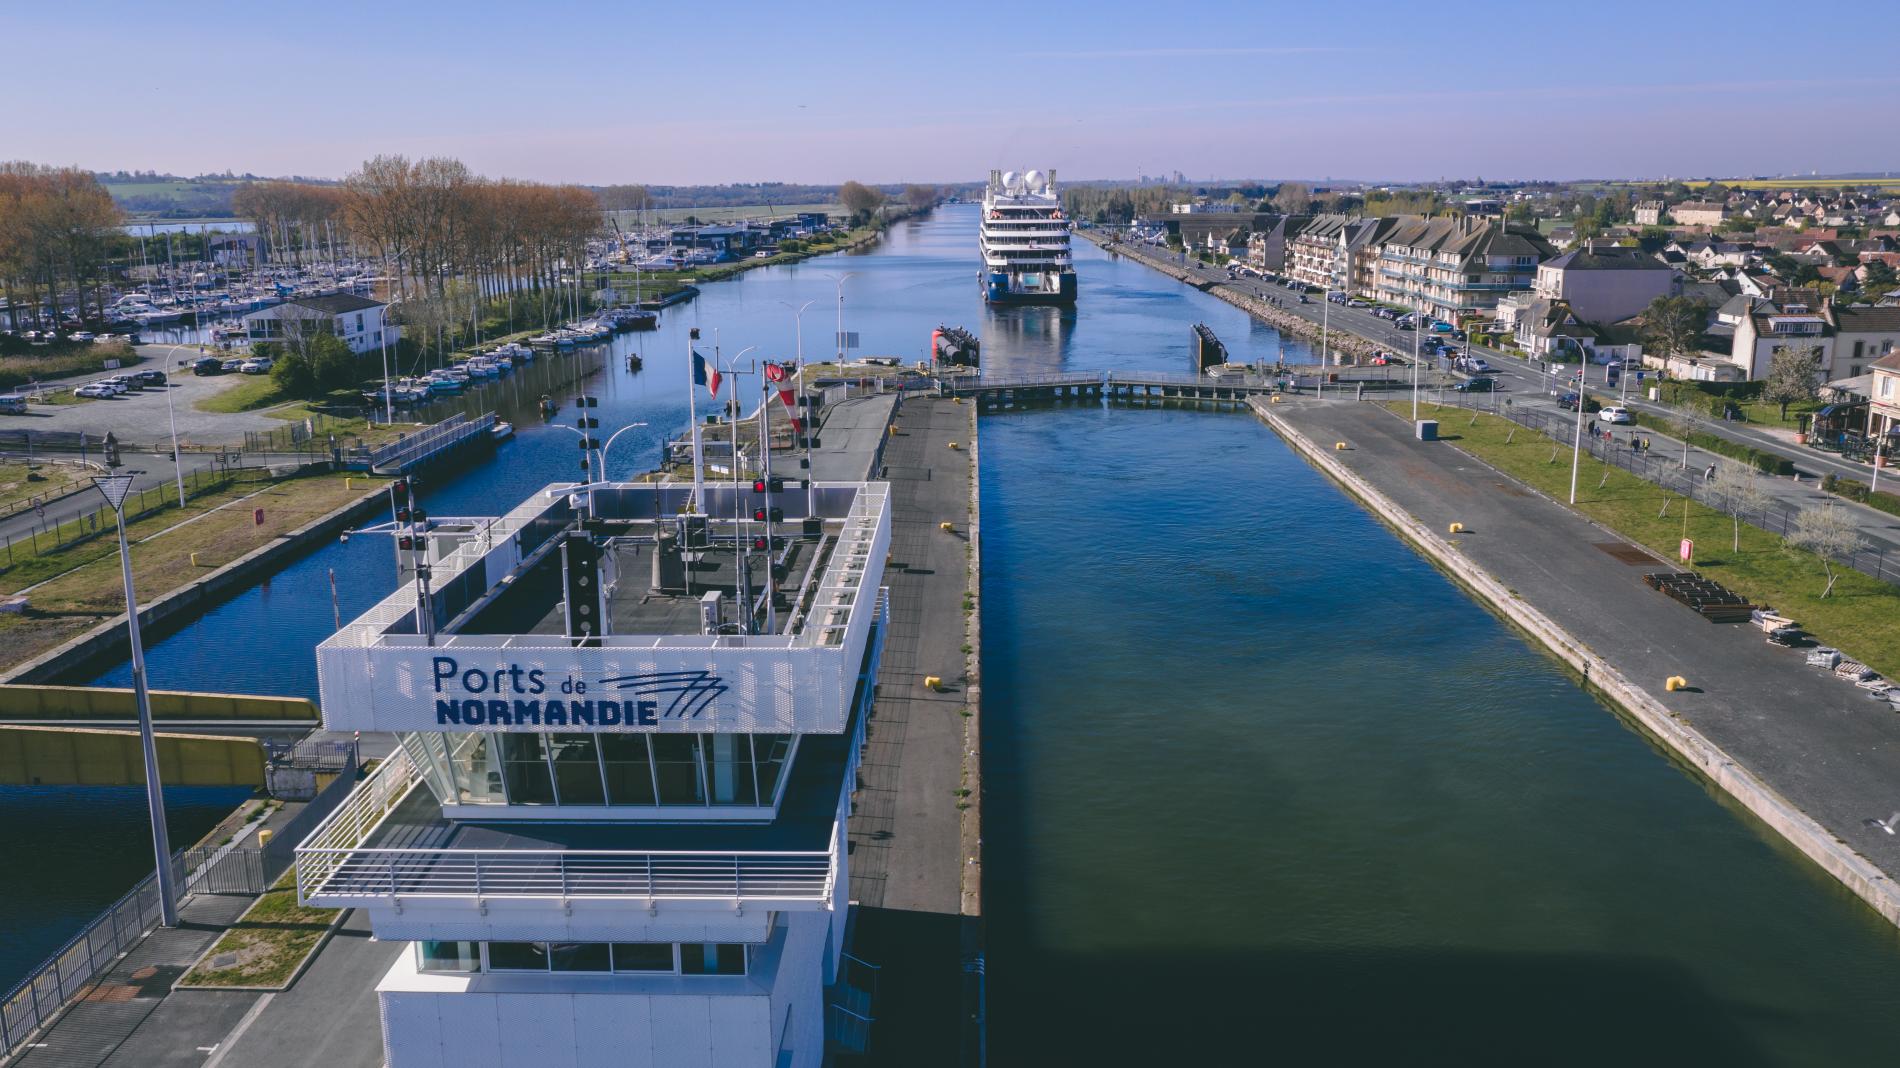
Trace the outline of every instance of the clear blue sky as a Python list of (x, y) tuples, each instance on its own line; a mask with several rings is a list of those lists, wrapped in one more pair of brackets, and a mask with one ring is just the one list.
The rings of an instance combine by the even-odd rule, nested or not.
[(967, 2), (954, 4), (604, 3), (401, 0), (313, 2), (75, 0), (66, 4), (6, 4), (0, 20), (12, 89), (0, 156), (89, 167), (341, 176), (375, 153), (458, 156), (482, 174), (583, 182), (942, 181), (979, 179), (991, 167), (1055, 167), (1065, 179), (1183, 171), (1190, 176), (1388, 179), (1701, 175), (1900, 169), (1900, 67), (1893, 62), (1892, 29), (1865, 5), (1843, 20), (1786, 2), (1347, 3)]

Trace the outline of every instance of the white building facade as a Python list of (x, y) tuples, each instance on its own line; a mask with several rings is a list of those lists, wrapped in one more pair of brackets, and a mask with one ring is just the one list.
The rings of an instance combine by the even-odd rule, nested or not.
[(351, 294), (337, 294), (327, 296), (303, 297), (246, 314), (243, 318), (248, 339), (252, 341), (294, 341), (325, 333), (340, 337), (354, 354), (379, 350), (385, 344), (395, 344), (400, 330), (385, 319), (386, 306), (380, 302)]
[(806, 492), (709, 486), (693, 511), (689, 486), (632, 484), (593, 491), (588, 505), (559, 485), (471, 533), (463, 527), (428, 575), (427, 596), (406, 586), (318, 647), (319, 676), (327, 728), (397, 732), (401, 747), (298, 847), (299, 898), (321, 906), (364, 908), (379, 939), (407, 945), (377, 986), (388, 1068), (585, 1068), (630, 1065), (772, 1068), (821, 1065), (845, 955), (848, 815), (886, 620), (881, 577), (891, 529), (883, 483), (824, 483)]

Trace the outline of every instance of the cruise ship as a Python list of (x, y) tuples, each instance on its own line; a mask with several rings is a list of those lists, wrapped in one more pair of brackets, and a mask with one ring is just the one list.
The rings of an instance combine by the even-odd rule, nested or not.
[(1070, 227), (1056, 193), (1054, 171), (1031, 170), (1023, 172), (992, 170), (983, 198), (979, 239), (983, 262), (981, 282), (986, 302), (994, 304), (1072, 304), (1077, 298), (1077, 285), (1070, 245)]

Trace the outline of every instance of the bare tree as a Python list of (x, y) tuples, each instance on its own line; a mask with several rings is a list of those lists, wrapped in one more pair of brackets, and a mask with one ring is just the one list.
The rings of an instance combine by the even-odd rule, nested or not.
[(840, 188), (839, 194), (841, 203), (858, 219), (866, 221), (885, 203), (886, 195), (881, 191), (854, 181), (846, 181)]
[(1790, 546), (1812, 552), (1821, 559), (1828, 579), (1820, 597), (1826, 598), (1831, 595), (1837, 581), (1834, 565), (1864, 548), (1866, 543), (1849, 514), (1830, 503), (1804, 509), (1797, 515), (1794, 528), (1785, 539)]
[(1672, 431), (1682, 440), (1680, 468), (1687, 469), (1691, 437), (1700, 431), (1706, 418), (1705, 400), (1701, 394), (1687, 389), (1679, 389), (1674, 400), (1669, 402), (1665, 416)]
[(903, 195), (908, 206), (914, 211), (922, 211), (936, 203), (940, 196), (940, 191), (937, 186), (912, 184), (905, 187)]
[(1731, 517), (1733, 526), (1732, 552), (1739, 552), (1739, 535), (1743, 514), (1762, 510), (1771, 499), (1756, 470), (1741, 464), (1731, 462), (1721, 464), (1709, 488), (1709, 502)]

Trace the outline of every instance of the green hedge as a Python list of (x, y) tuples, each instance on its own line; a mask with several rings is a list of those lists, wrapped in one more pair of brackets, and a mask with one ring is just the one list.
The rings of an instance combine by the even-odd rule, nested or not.
[(1824, 492), (1833, 493), (1891, 514), (1900, 515), (1900, 498), (1885, 492), (1872, 492), (1867, 485), (1855, 480), (1841, 478), (1831, 474), (1823, 477), (1822, 488)]
[[(1696, 431), (1688, 434), (1688, 441), (1691, 446), (1747, 463), (1763, 473), (1774, 475), (1791, 475), (1794, 470), (1794, 462), (1778, 455), (1736, 443), (1706, 432)], [(1663, 433), (1676, 433), (1667, 419), (1642, 413), (1634, 413), (1637, 425)]]

